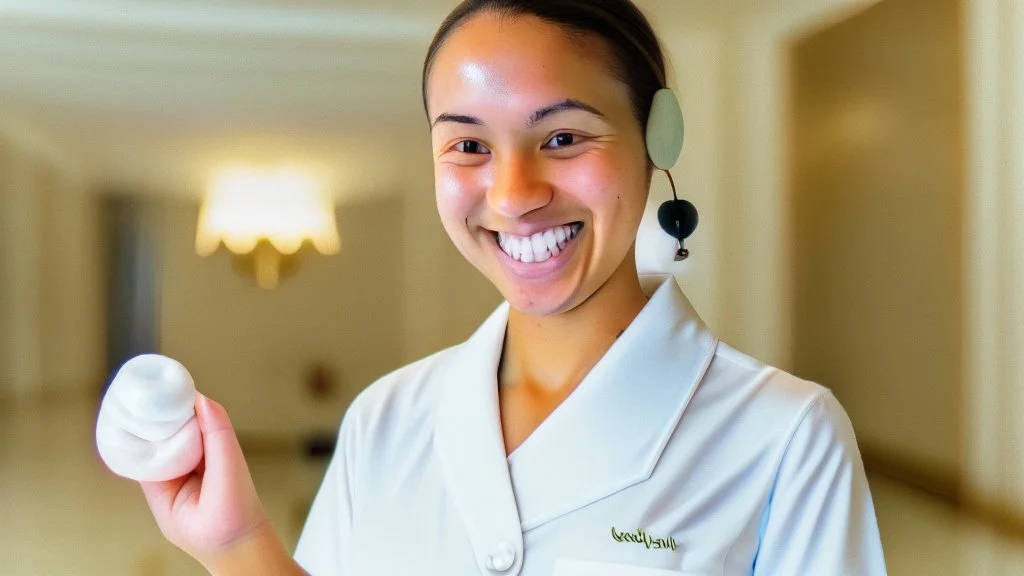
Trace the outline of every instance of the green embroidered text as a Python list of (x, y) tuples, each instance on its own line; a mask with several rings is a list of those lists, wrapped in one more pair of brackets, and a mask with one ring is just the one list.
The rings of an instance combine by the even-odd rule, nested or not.
[(677, 544), (673, 537), (666, 538), (655, 538), (648, 534), (642, 529), (638, 529), (634, 532), (619, 532), (612, 526), (611, 531), (613, 539), (618, 542), (636, 543), (645, 545), (647, 549), (670, 549), (674, 551), (677, 549)]

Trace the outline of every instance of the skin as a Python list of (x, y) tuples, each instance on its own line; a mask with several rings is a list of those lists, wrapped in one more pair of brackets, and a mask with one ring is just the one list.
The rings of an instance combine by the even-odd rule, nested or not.
[[(506, 452), (512, 453), (573, 390), (646, 304), (635, 265), (634, 245), (651, 177), (641, 126), (632, 113), (628, 89), (610, 73), (601, 41), (570, 39), (560, 29), (530, 16), (504, 20), (480, 13), (454, 32), (437, 56), (427, 87), (438, 210), (447, 233), (461, 253), (499, 289), (511, 307), (498, 377), (500, 413)], [(141, 483), (146, 499), (164, 535), (215, 575), (304, 575), (277, 536), (257, 495), (227, 412), (217, 403), (199, 395), (195, 408), (204, 443), (204, 462), (191, 475), (167, 482)], [(525, 235), (553, 226), (581, 221), (583, 229), (572, 245), (541, 275), (503, 259), (494, 237), (497, 230)], [(545, 108), (549, 112), (535, 122), (529, 121)]]
[[(499, 402), (506, 452), (512, 453), (574, 389), (646, 303), (635, 265), (635, 238), (642, 217), (651, 178), (641, 126), (633, 114), (628, 87), (611, 74), (605, 48), (598, 39), (571, 41), (560, 28), (531, 16), (505, 18), (481, 13), (462, 25), (438, 52), (427, 86), (438, 212), (447, 232), (462, 255), (496, 286), (511, 306), (499, 375)], [(573, 248), (561, 254), (561, 265), (537, 276), (512, 263), (498, 247), (494, 233), (501, 231), (523, 236), (555, 226), (581, 221), (584, 227)], [(566, 100), (583, 104), (587, 108), (561, 106)], [(539, 111), (552, 111), (534, 123)]]
[(221, 405), (201, 395), (197, 395), (195, 410), (203, 440), (204, 460), (196, 470), (184, 477), (166, 482), (140, 482), (145, 498), (164, 536), (203, 565), (210, 573), (219, 576), (245, 575), (260, 576), (306, 575), (293, 559), (273, 528), (257, 494), (228, 414)]

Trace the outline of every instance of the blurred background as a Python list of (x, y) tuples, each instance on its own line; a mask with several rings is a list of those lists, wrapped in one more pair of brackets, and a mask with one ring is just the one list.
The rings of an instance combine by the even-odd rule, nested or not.
[[(154, 350), (184, 362), (202, 391), (229, 407), (268, 510), (292, 546), (321, 477), (335, 428), (352, 397), (386, 371), (465, 339), (501, 298), (452, 248), (435, 215), (429, 138), (419, 91), (421, 63), (432, 34), (454, 0), (182, 0), (96, 1), (0, 0), (0, 575), (91, 574), (148, 576), (202, 573), (198, 565), (163, 541), (136, 487), (107, 473), (94, 453), (94, 416), (105, 385), (123, 360)], [(1024, 0), (637, 0), (663, 37), (687, 120), (687, 145), (673, 176), (702, 215), (685, 264), (671, 263), (672, 243), (648, 217), (639, 234), (640, 269), (675, 273), (704, 319), (725, 341), (759, 358), (832, 388), (853, 419), (875, 498), (890, 574), (1024, 574), (1024, 267)], [(666, 182), (656, 175), (651, 208), (671, 196)]]

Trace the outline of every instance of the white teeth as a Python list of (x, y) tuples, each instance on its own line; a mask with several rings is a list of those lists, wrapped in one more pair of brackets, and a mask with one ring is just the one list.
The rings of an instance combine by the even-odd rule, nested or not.
[(498, 243), (504, 252), (514, 259), (526, 263), (538, 263), (543, 262), (557, 255), (564, 250), (570, 241), (577, 236), (583, 224), (574, 224), (555, 227), (526, 237), (517, 236), (501, 232), (498, 233)]
[(551, 258), (552, 256), (548, 249), (543, 233), (538, 233), (531, 236), (530, 238), (534, 256), (534, 262), (543, 262)]
[(540, 258), (541, 257), (548, 253), (547, 246), (542, 233), (538, 233), (531, 236), (530, 238), (534, 255), (535, 255), (535, 261), (541, 261)]
[(548, 250), (552, 256), (556, 256), (560, 251), (560, 249), (553, 230), (548, 230), (543, 233), (543, 238), (546, 246)]

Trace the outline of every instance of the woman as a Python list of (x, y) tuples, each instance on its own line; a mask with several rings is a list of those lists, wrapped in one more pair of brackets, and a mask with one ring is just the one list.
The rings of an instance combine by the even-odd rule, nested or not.
[(873, 575), (885, 572), (872, 503), (849, 420), (828, 390), (768, 367), (717, 341), (697, 316), (672, 278), (639, 278), (633, 250), (654, 167), (644, 137), (655, 93), (666, 85), (662, 52), (648, 22), (628, 0), (469, 0), (457, 7), (436, 35), (424, 67), (424, 100), (431, 131), (438, 210), (446, 231), (460, 251), (507, 299), (468, 341), (387, 375), (360, 395), (343, 419), (336, 451), (292, 561), (266, 521), (224, 410), (204, 397), (196, 408), (204, 435), (205, 469), (187, 479), (143, 486), (164, 534), (216, 574), (427, 574), (620, 575), (695, 574)]

